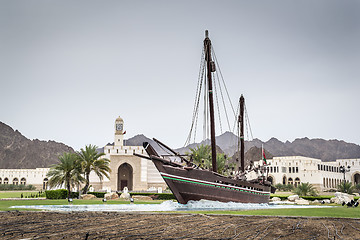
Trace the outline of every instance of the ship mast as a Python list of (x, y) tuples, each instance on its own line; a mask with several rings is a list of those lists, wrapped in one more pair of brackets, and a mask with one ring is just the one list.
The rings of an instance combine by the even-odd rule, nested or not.
[(207, 68), (208, 89), (210, 114), (211, 141), (212, 163), (212, 171), (217, 173), (216, 153), (215, 130), (215, 126), (214, 109), (213, 99), (212, 80), (212, 72), (215, 72), (215, 65), (213, 61), (212, 62), (211, 51), (211, 41), (208, 36), (208, 30), (206, 30), (205, 33), (204, 45), (205, 57)]
[(240, 129), (240, 155), (241, 163), (240, 161), (241, 167), (241, 172), (245, 173), (245, 158), (244, 153), (245, 155), (244, 146), (244, 103), (245, 101), (243, 95), (241, 95), (240, 100), (240, 110), (238, 122)]

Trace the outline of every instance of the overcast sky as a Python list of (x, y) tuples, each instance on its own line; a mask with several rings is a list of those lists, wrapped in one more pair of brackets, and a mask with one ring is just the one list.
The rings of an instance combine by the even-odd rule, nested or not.
[(14, 128), (30, 139), (53, 140), (67, 144), (77, 150), (87, 144), (102, 146), (113, 141), (114, 121), (120, 115), (125, 121), (126, 138), (142, 133), (148, 137), (155, 137), (175, 148), (183, 146), (189, 132), (205, 29), (209, 30), (211, 39), (232, 99), (236, 103), (240, 94), (244, 94), (254, 137), (266, 141), (274, 136), (282, 141), (305, 137), (343, 140), (360, 145), (359, 119), (360, 61), (360, 1), (354, 0), (256, 1), (119, 1), (36, 1), (0, 0), (0, 120)]

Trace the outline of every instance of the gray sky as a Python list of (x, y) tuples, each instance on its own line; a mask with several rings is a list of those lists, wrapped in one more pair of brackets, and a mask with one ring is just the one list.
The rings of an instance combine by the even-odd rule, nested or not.
[(235, 103), (240, 95), (244, 94), (254, 136), (264, 141), (274, 137), (284, 141), (302, 137), (332, 139), (338, 139), (360, 144), (359, 124), (360, 56), (360, 1), (325, 0), (287, 1), (152, 1), (11, 1), (0, 0), (0, 78), (1, 84), (0, 107), (0, 120), (18, 130), (28, 138), (60, 141), (77, 149), (91, 143), (100, 146), (113, 141), (114, 121), (117, 116), (124, 118), (128, 138), (140, 133), (157, 138), (175, 148), (184, 145), (190, 127), (201, 53), (204, 30), (208, 29), (231, 97)]

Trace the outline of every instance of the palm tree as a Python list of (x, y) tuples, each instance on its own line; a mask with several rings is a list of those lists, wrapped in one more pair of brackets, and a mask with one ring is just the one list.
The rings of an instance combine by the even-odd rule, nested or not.
[(207, 168), (209, 164), (207, 163), (210, 162), (211, 162), (211, 152), (210, 154), (211, 149), (209, 145), (205, 145), (201, 144), (201, 145), (196, 146), (196, 148), (190, 148), (190, 153), (188, 152), (186, 153), (195, 164), (202, 168)]
[(102, 181), (104, 175), (108, 178), (110, 178), (109, 174), (111, 171), (109, 164), (110, 166), (110, 160), (105, 158), (101, 158), (106, 154), (104, 153), (100, 153), (96, 150), (98, 146), (92, 145), (91, 144), (86, 146), (85, 145), (85, 149), (81, 148), (79, 152), (77, 153), (78, 159), (79, 160), (82, 167), (82, 171), (84, 175), (85, 179), (85, 185), (83, 190), (85, 194), (86, 193), (88, 192), (89, 184), (89, 177), (91, 172), (94, 171), (101, 181)]
[(354, 185), (353, 187), (351, 182), (346, 182), (344, 183), (340, 183), (337, 187), (337, 189), (341, 192), (345, 193), (352, 194), (354, 190)]
[[(199, 145), (195, 148), (190, 148), (191, 153), (187, 152), (186, 154), (193, 160), (193, 162), (202, 168), (211, 170), (210, 169), (212, 168), (211, 151), (211, 147), (208, 145), (201, 145), (203, 144)], [(225, 154), (221, 153), (217, 153), (216, 161), (217, 163), (217, 172), (221, 174), (228, 175), (230, 175), (230, 173), (234, 164), (227, 165), (227, 159)]]
[(308, 183), (302, 183), (298, 185), (294, 191), (294, 193), (295, 193), (300, 196), (315, 196), (317, 195), (317, 191), (316, 190), (313, 186), (312, 184)]
[(65, 185), (68, 191), (68, 198), (70, 198), (71, 191), (71, 187), (73, 187), (78, 184), (84, 181), (84, 179), (81, 175), (81, 166), (77, 160), (77, 156), (73, 153), (65, 153), (61, 156), (59, 156), (60, 163), (58, 164), (52, 165), (47, 175), (49, 179), (48, 183), (50, 187), (55, 187)]

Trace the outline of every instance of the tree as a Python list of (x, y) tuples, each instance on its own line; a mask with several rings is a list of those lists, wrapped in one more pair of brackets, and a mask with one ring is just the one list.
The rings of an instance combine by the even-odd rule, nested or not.
[(346, 182), (344, 183), (340, 183), (337, 187), (338, 191), (350, 194), (352, 194), (354, 190), (354, 185), (353, 187), (351, 182)]
[(295, 188), (294, 193), (300, 196), (315, 196), (317, 195), (317, 191), (316, 190), (313, 186), (313, 185), (307, 182), (308, 183), (302, 183), (300, 184)]
[(77, 157), (81, 165), (83, 174), (84, 174), (85, 180), (84, 193), (87, 193), (88, 191), (90, 181), (89, 178), (91, 172), (94, 171), (101, 181), (105, 175), (108, 178), (110, 178), (109, 174), (111, 171), (109, 164), (110, 166), (110, 160), (105, 158), (101, 158), (106, 154), (104, 153), (97, 152), (97, 146), (93, 145), (89, 145), (85, 146), (85, 149), (81, 148), (79, 152), (77, 153)]
[[(211, 168), (212, 170), (211, 148), (209, 145), (199, 145), (195, 148), (190, 148), (191, 153), (187, 153), (187, 154), (194, 163), (202, 168), (210, 170)], [(217, 160), (216, 158), (217, 166), (217, 171), (219, 174), (230, 175), (232, 168), (236, 164), (227, 164), (227, 159), (225, 154), (221, 153), (217, 153)]]
[(81, 175), (81, 165), (77, 160), (77, 156), (73, 153), (65, 153), (61, 156), (59, 156), (60, 163), (58, 164), (52, 165), (47, 175), (49, 179), (48, 183), (50, 187), (54, 187), (61, 186), (65, 183), (65, 186), (68, 191), (68, 198), (70, 198), (71, 188), (80, 183), (84, 181), (84, 179)]
[(205, 145), (201, 144), (201, 145), (196, 146), (196, 148), (190, 148), (191, 153), (187, 152), (186, 154), (191, 158), (189, 159), (195, 163), (193, 164), (195, 164), (202, 168), (207, 168), (208, 163), (211, 161), (211, 152), (210, 154), (211, 149), (209, 145)]

